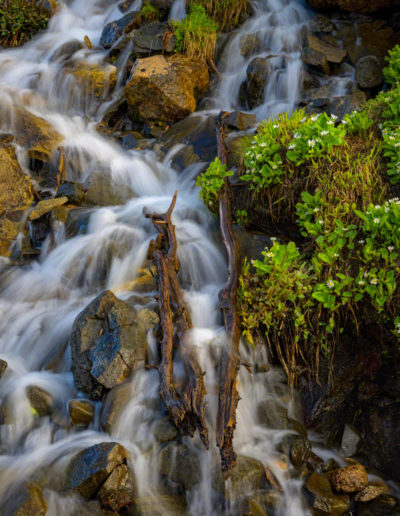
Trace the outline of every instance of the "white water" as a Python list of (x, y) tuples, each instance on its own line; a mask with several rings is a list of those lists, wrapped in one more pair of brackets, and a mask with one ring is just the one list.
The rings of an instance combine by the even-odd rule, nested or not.
[[(234, 512), (234, 506), (230, 509), (216, 508), (211, 475), (217, 456), (214, 439), (216, 408), (216, 356), (224, 340), (219, 315), (217, 294), (225, 280), (226, 264), (220, 245), (213, 237), (215, 223), (202, 204), (194, 187), (194, 175), (181, 177), (165, 163), (158, 162), (153, 153), (126, 151), (98, 134), (94, 128), (103, 102), (86, 96), (83, 103), (76, 84), (64, 74), (62, 60), (52, 61), (53, 53), (66, 42), (88, 36), (96, 46), (105, 23), (122, 15), (112, 0), (75, 0), (63, 3), (45, 33), (20, 49), (0, 51), (0, 110), (3, 131), (12, 133), (15, 129), (12, 114), (13, 105), (23, 104), (34, 113), (48, 120), (65, 138), (63, 146), (71, 163), (68, 179), (81, 181), (100, 166), (103, 173), (109, 176), (116, 188), (129, 187), (134, 196), (123, 206), (92, 209), (86, 234), (66, 239), (63, 227), (59, 228), (53, 246), (47, 241), (39, 261), (26, 267), (6, 269), (0, 279), (0, 357), (8, 361), (8, 368), (0, 383), (0, 399), (8, 408), (7, 420), (0, 428), (0, 434), (3, 453), (0, 457), (0, 502), (12, 495), (23, 481), (46, 472), (54, 479), (45, 490), (49, 516), (80, 514), (80, 502), (73, 496), (57, 493), (57, 478), (61, 477), (71, 456), (79, 450), (99, 442), (116, 439), (131, 452), (131, 466), (135, 472), (141, 495), (155, 496), (158, 480), (156, 473), (159, 450), (152, 435), (152, 428), (160, 414), (149, 401), (158, 399), (158, 378), (155, 370), (136, 372), (131, 379), (132, 396), (111, 436), (100, 432), (97, 418), (88, 430), (79, 432), (68, 427), (67, 401), (78, 396), (71, 375), (71, 361), (67, 343), (74, 317), (99, 293), (108, 287), (124, 299), (133, 294), (123, 290), (143, 262), (150, 239), (155, 236), (152, 224), (143, 217), (143, 210), (164, 211), (169, 204), (174, 191), (178, 189), (178, 199), (173, 218), (177, 231), (183, 284), (193, 315), (192, 344), (197, 347), (200, 361), (205, 372), (208, 395), (207, 419), (211, 440), (209, 452), (202, 450), (197, 439), (187, 441), (201, 458), (202, 480), (200, 486), (187, 496), (191, 515), (198, 516)], [(237, 453), (256, 458), (272, 469), (285, 490), (277, 511), (278, 516), (307, 516), (300, 493), (300, 482), (292, 480), (276, 449), (283, 432), (267, 429), (257, 421), (256, 409), (260, 402), (282, 390), (283, 379), (274, 369), (267, 373), (250, 373), (243, 367), (240, 372), (240, 400), (234, 444)], [(255, 8), (255, 14), (238, 34), (259, 31), (268, 48), (264, 53), (280, 54), (272, 59), (274, 70), (266, 90), (266, 102), (256, 110), (260, 118), (280, 111), (292, 109), (296, 101), (300, 64), (296, 41), (297, 28), (307, 20), (307, 13), (298, 1), (269, 0)], [(230, 59), (220, 85), (218, 101), (221, 107), (232, 108), (247, 65), (247, 60)], [(28, 385), (36, 385), (50, 392), (57, 407), (57, 422), (47, 417), (37, 418), (32, 412), (24, 390)], [(74, 55), (73, 59), (102, 64), (104, 52), (84, 49)], [(247, 362), (254, 365), (260, 356), (243, 348), (242, 352)], [(236, 54), (236, 37), (231, 43), (229, 55)], [(149, 336), (149, 345), (156, 360), (155, 344)], [(18, 149), (23, 164), (25, 151)], [(179, 0), (173, 9), (179, 12)]]

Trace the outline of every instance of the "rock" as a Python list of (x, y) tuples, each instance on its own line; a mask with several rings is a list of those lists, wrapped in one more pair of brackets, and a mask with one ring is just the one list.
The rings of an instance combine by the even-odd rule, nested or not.
[(8, 366), (8, 364), (5, 360), (1, 359), (0, 360), (0, 379), (1, 379), (6, 370)]
[(323, 73), (329, 75), (330, 71), (330, 67), (328, 62), (324, 54), (320, 52), (314, 50), (310, 48), (305, 48), (302, 52), (302, 59), (304, 63), (308, 65), (317, 69)]
[(350, 12), (371, 13), (384, 8), (392, 8), (396, 5), (400, 5), (398, 0), (308, 0), (308, 2), (313, 9), (339, 9)]
[(34, 483), (24, 483), (17, 491), (12, 493), (8, 500), (0, 507), (0, 512), (2, 516), (45, 516), (47, 513), (47, 505), (40, 486)]
[(357, 504), (357, 516), (400, 516), (400, 506), (399, 501), (395, 498), (391, 496), (386, 495), (382, 495), (367, 503)]
[(100, 418), (100, 425), (103, 430), (111, 434), (115, 424), (116, 424), (126, 405), (132, 397), (132, 384), (127, 382), (116, 386), (108, 392), (103, 403)]
[(291, 439), (290, 446), (289, 456), (291, 461), (293, 465), (297, 467), (305, 464), (310, 456), (311, 451), (312, 447), (311, 442), (307, 439), (301, 436), (297, 436), (293, 439)]
[[(168, 24), (155, 21), (154, 22), (148, 23), (144, 25), (139, 29), (132, 32), (127, 39), (133, 42), (133, 53), (139, 57), (148, 57), (154, 54), (161, 54), (163, 50), (164, 35), (168, 28)], [(164, 53), (172, 53), (175, 47), (175, 37), (173, 36), (167, 41)]]
[(385, 487), (376, 485), (369, 485), (355, 495), (355, 501), (365, 503), (370, 501), (385, 493)]
[(85, 191), (84, 202), (89, 205), (104, 206), (122, 205), (129, 199), (135, 196), (134, 192), (126, 184), (113, 181), (110, 171), (98, 169), (92, 171), (86, 180), (83, 186)]
[(338, 492), (353, 493), (362, 491), (368, 484), (368, 477), (365, 468), (359, 464), (353, 464), (349, 466), (328, 472), (329, 480), (334, 490)]
[(154, 430), (154, 435), (157, 440), (162, 443), (172, 441), (176, 439), (178, 435), (178, 431), (174, 424), (170, 422), (169, 417), (167, 416), (158, 420), (155, 425)]
[(77, 399), (75, 400), (70, 400), (68, 404), (69, 411), (71, 420), (74, 425), (79, 426), (87, 427), (92, 422), (94, 415), (94, 406), (90, 401), (86, 400)]
[(172, 168), (180, 172), (185, 170), (189, 166), (200, 161), (199, 157), (194, 151), (194, 147), (191, 145), (180, 145), (172, 154), (170, 163)]
[(67, 203), (69, 199), (66, 197), (61, 197), (53, 199), (47, 199), (39, 202), (30, 212), (28, 216), (28, 220), (31, 221), (38, 219), (44, 215), (48, 213), (54, 209)]
[(363, 106), (367, 100), (366, 94), (360, 90), (354, 89), (351, 94), (343, 97), (338, 97), (334, 98), (330, 104), (329, 112), (333, 113), (341, 119), (345, 116), (344, 115), (352, 112), (356, 110), (360, 110)]
[(345, 425), (341, 443), (341, 447), (348, 458), (356, 454), (357, 450), (357, 446), (360, 440), (360, 437), (357, 431), (353, 427), (349, 425)]
[(45, 11), (48, 16), (49, 17), (53, 16), (55, 13), (57, 9), (57, 0), (39, 0), (37, 3), (41, 10)]
[(240, 53), (243, 57), (247, 57), (252, 54), (256, 53), (260, 47), (260, 42), (259, 38), (257, 34), (244, 34), (240, 39), (239, 43)]
[(136, 312), (126, 303), (116, 298), (110, 290), (101, 294), (78, 315), (74, 322), (70, 342), (72, 358), (72, 369), (76, 386), (81, 390), (89, 394), (92, 399), (100, 399), (105, 391), (123, 382), (130, 374), (132, 370), (143, 365), (145, 356), (147, 327), (139, 320)]
[(316, 516), (327, 516), (331, 514), (333, 503), (333, 495), (329, 481), (326, 476), (313, 472), (308, 478), (305, 485), (306, 489), (311, 495), (311, 501), (313, 513)]
[(334, 24), (332, 22), (328, 17), (321, 14), (316, 14), (312, 19), (310, 23), (310, 28), (312, 32), (321, 33), (331, 33), (335, 28)]
[(306, 47), (315, 52), (322, 54), (326, 59), (329, 63), (338, 64), (342, 63), (347, 55), (347, 51), (344, 49), (327, 42), (320, 38), (310, 33), (306, 34), (306, 41), (305, 43)]
[(45, 390), (37, 386), (30, 386), (26, 388), (26, 393), (30, 403), (33, 409), (35, 409), (39, 416), (46, 416), (51, 414), (53, 405), (53, 400), (51, 395)]
[(350, 500), (349, 495), (345, 494), (333, 494), (333, 500), (331, 512), (331, 516), (340, 516), (347, 512), (350, 507)]
[(199, 458), (185, 443), (169, 442), (161, 450), (159, 456), (159, 473), (171, 481), (184, 487), (185, 490), (189, 490), (199, 483), (201, 478), (200, 463)]
[(102, 99), (108, 96), (113, 90), (115, 86), (117, 78), (117, 68), (111, 64), (107, 65), (93, 64), (83, 61), (74, 63), (72, 68), (68, 69), (67, 73), (75, 79), (77, 85), (81, 91), (80, 95), (93, 95), (94, 97)]
[(125, 464), (121, 464), (114, 469), (103, 484), (98, 492), (97, 497), (102, 507), (108, 509), (118, 512), (119, 510), (132, 504), (134, 500), (136, 491), (133, 477), (131, 472)]
[(78, 40), (72, 40), (66, 42), (58, 47), (55, 51), (50, 58), (50, 62), (59, 61), (65, 62), (70, 59), (73, 55), (84, 47), (83, 43)]
[(25, 211), (29, 208), (33, 201), (33, 194), (29, 177), (24, 174), (18, 163), (14, 147), (10, 146), (0, 147), (0, 255), (5, 256), (10, 256), (10, 246), (18, 235), (20, 228), (20, 223)]
[(83, 186), (79, 183), (69, 182), (63, 182), (59, 187), (56, 194), (56, 198), (60, 198), (66, 197), (70, 203), (80, 205), (83, 201), (85, 193)]
[[(230, 488), (230, 492), (233, 500), (237, 500), (251, 493), (259, 490), (267, 484), (265, 476), (265, 472), (262, 464), (256, 459), (240, 455), (237, 458), (237, 463), (232, 473), (230, 480), (231, 484)], [(218, 493), (225, 494), (225, 483), (221, 473), (220, 465), (214, 471), (213, 487)]]
[(179, 516), (187, 516), (186, 505), (184, 497), (175, 495), (173, 496), (166, 494), (162, 494), (155, 496), (152, 493), (152, 496), (146, 497), (139, 497), (135, 499), (135, 504), (136, 510), (133, 514), (136, 516), (164, 516), (168, 515)]
[(365, 89), (374, 88), (380, 86), (383, 82), (382, 65), (376, 56), (366, 56), (359, 59), (356, 66), (355, 78), (360, 88), (367, 88)]
[(66, 473), (66, 489), (78, 491), (84, 498), (89, 499), (94, 497), (109, 475), (121, 464), (125, 464), (128, 458), (128, 452), (119, 443), (113, 442), (102, 442), (83, 450), (73, 457), (69, 463)]
[(237, 129), (241, 131), (249, 129), (253, 127), (256, 123), (257, 119), (255, 114), (244, 113), (240, 111), (232, 111), (228, 116), (224, 118), (223, 122), (226, 127)]
[(246, 70), (247, 81), (246, 85), (247, 91), (247, 97), (250, 108), (254, 108), (262, 103), (264, 98), (264, 91), (269, 71), (269, 67), (267, 59), (259, 57), (252, 59)]
[(133, 121), (161, 121), (172, 123), (184, 118), (195, 110), (197, 101), (207, 89), (209, 80), (208, 68), (204, 62), (180, 56), (166, 57), (159, 55), (143, 59), (139, 59), (133, 70), (132, 76), (125, 88), (125, 92), (129, 110), (128, 114)]
[(100, 39), (100, 44), (103, 48), (107, 49), (113, 46), (122, 35), (134, 29), (139, 27), (141, 23), (141, 16), (139, 11), (131, 11), (124, 15), (124, 16), (105, 25), (102, 32)]
[(269, 429), (288, 429), (288, 416), (287, 409), (276, 399), (271, 398), (263, 400), (258, 406), (257, 409), (257, 415), (259, 420), (261, 424), (265, 425)]

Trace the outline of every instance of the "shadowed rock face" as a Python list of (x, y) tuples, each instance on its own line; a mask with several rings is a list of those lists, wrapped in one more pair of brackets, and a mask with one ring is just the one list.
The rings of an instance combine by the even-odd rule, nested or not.
[(100, 399), (106, 391), (119, 384), (128, 377), (132, 370), (143, 364), (145, 356), (146, 336), (147, 327), (145, 321), (141, 321), (135, 311), (126, 303), (116, 298), (112, 292), (106, 291), (100, 295), (78, 315), (74, 323), (70, 342), (72, 357), (72, 366), (75, 383), (79, 389), (89, 394), (92, 399)]
[(47, 512), (47, 505), (42, 493), (42, 491), (39, 485), (32, 483), (24, 483), (13, 496), (8, 499), (5, 504), (0, 507), (0, 514), (3, 516), (45, 516)]
[(310, 6), (317, 9), (323, 9), (338, 8), (350, 12), (372, 13), (380, 9), (398, 6), (399, 2), (396, 0), (330, 0), (309, 0)]

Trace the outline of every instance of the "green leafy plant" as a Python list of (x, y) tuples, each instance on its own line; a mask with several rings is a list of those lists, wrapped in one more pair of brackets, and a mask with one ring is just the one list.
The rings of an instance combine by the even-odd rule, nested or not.
[(235, 219), (236, 223), (244, 227), (247, 225), (248, 219), (248, 214), (246, 210), (236, 210), (235, 215)]
[(206, 171), (198, 176), (196, 180), (196, 186), (201, 187), (200, 195), (207, 207), (213, 211), (217, 211), (218, 194), (225, 181), (225, 178), (232, 176), (233, 172), (226, 169), (226, 165), (223, 165), (217, 157), (209, 166)]
[(191, 3), (189, 9), (187, 16), (182, 20), (178, 22), (173, 21), (174, 33), (176, 41), (175, 51), (186, 55), (190, 57), (199, 58), (203, 59), (208, 62), (212, 62), (214, 57), (217, 31), (218, 26), (207, 14), (203, 6), (196, 3)]
[(46, 28), (49, 19), (46, 12), (28, 0), (2, 0), (0, 7), (0, 46), (16, 46), (21, 45), (33, 37), (38, 32)]
[(390, 84), (395, 85), (400, 81), (400, 46), (396, 45), (392, 50), (389, 50), (388, 55), (385, 59), (389, 62), (388, 66), (384, 68), (383, 73), (385, 81)]
[(140, 12), (143, 19), (147, 22), (149, 22), (157, 20), (160, 18), (160, 14), (159, 10), (155, 7), (148, 1), (143, 3), (142, 7)]
[(196, 2), (204, 7), (207, 13), (218, 25), (221, 31), (229, 31), (238, 24), (242, 16), (246, 13), (248, 5), (248, 0), (196, 0)]
[(355, 134), (357, 133), (362, 134), (366, 134), (369, 129), (370, 129), (374, 122), (369, 116), (367, 112), (363, 111), (358, 112), (354, 111), (350, 114), (346, 114), (342, 120), (342, 124), (346, 125), (347, 131), (350, 134)]

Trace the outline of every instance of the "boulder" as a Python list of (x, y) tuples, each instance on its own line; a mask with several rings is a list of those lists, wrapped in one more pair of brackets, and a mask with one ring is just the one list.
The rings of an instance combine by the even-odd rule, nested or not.
[(83, 43), (78, 40), (71, 40), (64, 43), (57, 48), (54, 52), (50, 58), (50, 62), (59, 61), (64, 62), (70, 59), (73, 55), (84, 47)]
[(67, 70), (67, 73), (73, 77), (81, 91), (80, 95), (93, 95), (94, 97), (102, 99), (108, 96), (113, 90), (115, 86), (117, 78), (117, 68), (110, 64), (106, 65), (94, 64), (82, 61), (74, 63), (74, 64), (71, 68)]
[(180, 56), (168, 57), (159, 55), (138, 60), (133, 70), (131, 78), (125, 87), (125, 92), (128, 105), (128, 114), (133, 121), (161, 121), (172, 123), (184, 118), (195, 110), (197, 101), (204, 93), (208, 87), (209, 77), (207, 66), (203, 61)]
[(270, 429), (288, 429), (288, 413), (286, 408), (276, 399), (271, 398), (263, 400), (258, 406), (257, 409), (257, 414), (259, 422), (265, 426)]
[(101, 487), (112, 472), (119, 466), (126, 463), (128, 456), (128, 451), (118, 443), (114, 442), (102, 442), (81, 451), (72, 458), (68, 465), (66, 473), (66, 489), (78, 491), (84, 498), (89, 499), (94, 498)]
[(310, 50), (315, 53), (322, 54), (328, 63), (339, 64), (343, 62), (347, 54), (346, 50), (338, 46), (336, 46), (323, 40), (323, 39), (309, 32), (306, 34), (305, 43), (305, 48)]
[(78, 426), (86, 427), (92, 422), (94, 415), (94, 407), (92, 403), (87, 400), (76, 399), (69, 401), (68, 405), (70, 417), (72, 424)]
[(134, 29), (139, 27), (141, 23), (141, 16), (139, 11), (131, 11), (126, 14), (122, 17), (116, 20), (112, 21), (105, 25), (102, 32), (100, 39), (100, 44), (103, 48), (107, 49), (113, 46), (122, 35)]
[(30, 403), (31, 407), (37, 412), (39, 416), (46, 416), (51, 414), (53, 405), (53, 399), (51, 395), (45, 390), (37, 386), (28, 386), (26, 389), (26, 394)]
[(101, 168), (93, 170), (87, 178), (83, 186), (85, 191), (84, 200), (85, 204), (89, 205), (104, 206), (109, 206), (125, 204), (127, 200), (135, 196), (135, 195), (131, 188), (125, 184), (113, 181), (112, 176), (109, 171), (103, 170)]
[(34, 483), (24, 483), (17, 491), (13, 491), (12, 494), (4, 504), (0, 506), (0, 514), (3, 516), (45, 516), (47, 513), (47, 505), (40, 486)]
[(269, 67), (267, 59), (259, 57), (256, 57), (251, 61), (246, 70), (247, 82), (246, 81), (247, 98), (250, 109), (262, 104), (264, 97), (264, 91), (269, 71)]
[(336, 492), (350, 493), (361, 492), (368, 484), (368, 477), (365, 468), (359, 464), (353, 464), (346, 467), (333, 470), (328, 473), (329, 480), (332, 487)]
[(132, 504), (134, 500), (136, 490), (133, 476), (126, 464), (120, 464), (113, 470), (99, 490), (97, 494), (97, 499), (99, 500), (102, 507), (117, 512), (121, 509)]
[(199, 483), (201, 478), (200, 461), (198, 455), (192, 452), (187, 445), (183, 443), (169, 442), (161, 449), (159, 457), (159, 473), (174, 483), (184, 487), (185, 490), (189, 490)]
[[(243, 497), (261, 489), (267, 485), (264, 468), (261, 462), (254, 458), (241, 455), (237, 456), (237, 463), (232, 473), (230, 480), (230, 492), (233, 500), (238, 500)], [(221, 467), (217, 466), (213, 474), (213, 488), (218, 492), (225, 495), (225, 483), (221, 473)]]
[(384, 8), (394, 7), (400, 4), (399, 0), (308, 0), (308, 2), (313, 9), (339, 9), (350, 12), (371, 13)]
[(244, 34), (240, 39), (239, 44), (240, 52), (243, 57), (247, 57), (252, 54), (256, 53), (260, 47), (260, 40), (257, 34)]
[(165, 46), (164, 53), (170, 53), (174, 50), (176, 41), (174, 36), (170, 37), (167, 41), (163, 38), (168, 28), (168, 24), (155, 21), (144, 25), (139, 29), (134, 31), (127, 36), (127, 41), (132, 41), (134, 54), (139, 57), (148, 57), (154, 54), (161, 54), (163, 51), (163, 45)]
[(28, 219), (30, 221), (36, 220), (40, 218), (51, 211), (55, 208), (62, 206), (68, 202), (68, 198), (64, 196), (65, 197), (61, 197), (53, 199), (48, 199), (41, 201), (35, 205), (33, 209), (29, 212)]
[(308, 478), (305, 485), (306, 490), (311, 496), (311, 502), (313, 515), (318, 516), (325, 516), (331, 515), (332, 505), (333, 507), (333, 493), (328, 478), (324, 475), (314, 472)]
[(370, 55), (371, 56), (366, 56), (359, 59), (356, 65), (355, 78), (360, 88), (366, 88), (366, 89), (378, 87), (383, 83), (382, 64), (376, 56)]
[(0, 255), (5, 256), (10, 256), (10, 246), (18, 235), (20, 228), (20, 223), (25, 211), (29, 208), (33, 201), (33, 196), (30, 179), (23, 172), (18, 162), (14, 147), (10, 146), (0, 147)]
[(66, 197), (71, 204), (79, 205), (83, 202), (85, 193), (83, 186), (79, 183), (69, 182), (63, 182), (59, 187), (56, 194), (56, 198), (61, 198)]
[(154, 428), (154, 435), (157, 440), (162, 443), (172, 441), (176, 439), (178, 435), (178, 431), (174, 424), (170, 420), (168, 416), (165, 416), (157, 421)]
[(126, 303), (120, 300), (109, 290), (101, 294), (84, 309), (75, 319), (70, 340), (72, 359), (72, 369), (76, 386), (81, 390), (89, 394), (92, 399), (100, 399), (106, 391), (121, 383), (131, 374), (132, 370), (143, 365), (145, 357), (146, 341), (146, 333), (149, 328), (139, 319), (137, 312)]
[(111, 434), (114, 426), (116, 424), (126, 405), (132, 397), (132, 384), (127, 382), (116, 386), (108, 392), (103, 403), (100, 418), (100, 425), (103, 430)]

